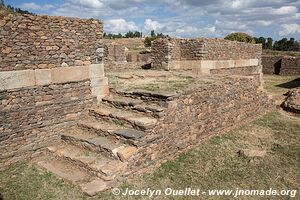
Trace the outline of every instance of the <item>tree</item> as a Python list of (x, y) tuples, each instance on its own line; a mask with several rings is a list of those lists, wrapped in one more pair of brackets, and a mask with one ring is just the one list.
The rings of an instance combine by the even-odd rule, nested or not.
[(265, 49), (266, 47), (266, 39), (263, 37), (259, 37), (257, 41), (257, 43), (258, 43), (262, 44), (262, 48)]
[(272, 49), (273, 45), (273, 39), (270, 37), (267, 38), (266, 49)]
[(151, 34), (150, 34), (152, 38), (156, 36), (155, 31), (153, 30), (151, 30)]
[(4, 5), (4, 0), (0, 0), (0, 6), (4, 6), (5, 4)]
[(233, 33), (232, 33), (226, 36), (224, 39), (235, 41), (245, 42), (250, 43), (255, 43), (255, 42), (254, 38), (249, 35), (245, 33), (237, 32)]

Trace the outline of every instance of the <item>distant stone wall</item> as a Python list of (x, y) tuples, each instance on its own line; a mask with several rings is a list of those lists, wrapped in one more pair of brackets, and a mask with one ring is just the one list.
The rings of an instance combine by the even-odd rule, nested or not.
[(269, 56), (263, 56), (262, 59), (263, 70), (262, 70), (264, 74), (268, 74), (287, 75), (300, 75), (300, 57), (280, 56), (271, 56), (267, 55)]
[(300, 57), (284, 57), (282, 60), (281, 64), (280, 75), (300, 75)]
[(0, 26), (0, 123), (0, 167), (35, 155), (44, 147), (55, 141), (62, 130), (71, 126), (80, 116), (85, 114), (94, 102), (108, 93), (108, 80), (104, 77), (102, 34), (102, 22), (93, 19), (86, 20), (71, 18), (25, 15), (1, 11)]
[(152, 63), (152, 67), (158, 69), (164, 69), (168, 70), (177, 69), (196, 70), (201, 73), (210, 73), (211, 68), (212, 69), (239, 67), (258, 65), (261, 63), (261, 57), (262, 49), (261, 45), (238, 42), (221, 39), (175, 39), (170, 38), (166, 39), (159, 39), (154, 41), (152, 47), (153, 58)]
[(141, 53), (137, 51), (129, 51), (125, 45), (121, 44), (119, 44), (109, 43), (104, 45), (104, 64), (106, 69), (108, 70), (129, 69), (138, 69), (142, 67), (142, 66), (146, 64), (151, 63), (151, 54), (149, 53)]

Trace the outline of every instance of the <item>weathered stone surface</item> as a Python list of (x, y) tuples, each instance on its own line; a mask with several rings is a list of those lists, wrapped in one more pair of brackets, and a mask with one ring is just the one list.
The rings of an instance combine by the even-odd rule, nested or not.
[(258, 157), (262, 158), (265, 157), (266, 153), (267, 153), (266, 150), (252, 149), (242, 149), (244, 150), (241, 150), (237, 153), (240, 153), (238, 154), (244, 156), (248, 158), (260, 158)]
[(40, 69), (38, 70), (34, 70), (35, 74), (35, 85), (44, 85), (51, 84), (52, 82), (51, 70), (49, 69)]
[(51, 160), (49, 161), (41, 161), (37, 163), (40, 166), (53, 173), (59, 177), (71, 182), (74, 183), (85, 180), (86, 179), (90, 176), (89, 175), (83, 171), (64, 161), (55, 160)]
[[(86, 56), (90, 58), (89, 62), (95, 64), (99, 62), (99, 53), (96, 52), (97, 49), (102, 48), (102, 35), (103, 31), (102, 22), (94, 20), (88, 19), (64, 18), (64, 17), (14, 14), (15, 15), (7, 14), (3, 20), (1, 17), (0, 26), (0, 34), (2, 38), (0, 46), (0, 57), (2, 58), (0, 71), (35, 69), (39, 68), (43, 69), (50, 68), (49, 66), (60, 68), (63, 62), (69, 65), (67, 66), (82, 66), (86, 60)], [(96, 21), (98, 23), (92, 23), (92, 21)], [(21, 48), (13, 48), (17, 46)]]
[(96, 179), (90, 182), (86, 183), (80, 185), (82, 191), (86, 194), (90, 196), (94, 196), (98, 193), (106, 189), (107, 189), (107, 183), (104, 181), (100, 179)]
[(33, 86), (35, 85), (35, 75), (33, 70), (23, 70), (19, 71), (14, 71), (4, 72), (0, 72), (0, 90), (4, 90), (11, 89), (26, 87)]
[(285, 56), (277, 55), (272, 56), (268, 55), (264, 55), (266, 56), (262, 56), (263, 73), (266, 74), (288, 75), (300, 75), (300, 58), (298, 57)]
[(297, 88), (290, 90), (287, 94), (287, 96), (285, 100), (281, 105), (282, 108), (287, 111), (295, 113), (300, 114), (300, 87), (297, 87)]
[[(202, 73), (209, 73), (209, 69), (234, 67), (233, 65), (237, 67), (246, 66), (253, 64), (258, 65), (258, 59), (260, 59), (262, 50), (260, 45), (245, 43), (220, 39), (207, 39), (203, 38), (199, 39), (174, 39), (169, 38), (165, 39), (161, 39), (153, 41), (152, 50), (152, 68), (163, 69), (192, 69), (196, 68)], [(193, 64), (197, 61), (206, 61), (197, 65)]]
[(120, 161), (125, 161), (127, 160), (135, 154), (136, 154), (138, 150), (136, 149), (138, 148), (134, 147), (130, 146), (131, 147), (126, 147), (118, 151), (118, 153), (117, 153), (119, 157), (122, 160)]
[(127, 139), (131, 139), (136, 140), (141, 138), (145, 136), (146, 134), (145, 132), (132, 129), (121, 129), (114, 132), (114, 133), (118, 135)]
[(79, 67), (74, 67), (56, 68), (52, 69), (51, 72), (52, 82), (56, 83), (75, 82), (81, 81), (84, 80), (89, 79), (89, 71), (87, 66), (81, 66)]

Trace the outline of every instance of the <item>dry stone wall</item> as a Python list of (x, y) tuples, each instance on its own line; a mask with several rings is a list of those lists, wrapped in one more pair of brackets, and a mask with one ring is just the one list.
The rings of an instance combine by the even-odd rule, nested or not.
[(5, 71), (31, 69), (46, 69), (65, 66), (78, 66), (94, 64), (98, 62), (98, 56), (96, 50), (102, 46), (102, 24), (100, 21), (91, 19), (90, 20), (71, 18), (41, 16), (13, 14), (9, 14), (4, 16), (0, 16), (0, 45), (1, 71)]
[(23, 15), (9, 12), (5, 10), (0, 10), (0, 134), (0, 166), (7, 165), (19, 160), (28, 158), (39, 153), (41, 149), (55, 141), (61, 131), (73, 125), (74, 121), (78, 120), (80, 116), (85, 114), (94, 102), (108, 93), (108, 82), (104, 75), (102, 35), (102, 22), (92, 19), (82, 19), (29, 15)]
[(149, 53), (142, 53), (138, 51), (127, 50), (129, 49), (126, 47), (131, 45), (125, 44), (108, 43), (104, 45), (104, 60), (105, 68), (108, 70), (132, 69), (139, 69), (144, 65), (151, 63), (151, 54)]
[(262, 58), (263, 72), (264, 74), (268, 74), (287, 75), (300, 75), (300, 57), (280, 56), (263, 56)]
[(221, 39), (176, 39), (169, 38), (165, 39), (161, 39), (155, 40), (152, 46), (152, 52), (153, 54), (152, 67), (158, 69), (165, 69), (169, 70), (174, 69), (189, 69), (187, 70), (195, 69), (201, 73), (210, 73), (211, 69), (227, 68), (260, 65), (262, 49), (261, 45), (238, 42)]
[(170, 101), (164, 118), (154, 130), (152, 133), (147, 135), (147, 141), (145, 145), (147, 148), (143, 149), (135, 159), (135, 163), (131, 166), (134, 171), (149, 166), (156, 166), (161, 162), (169, 160), (180, 152), (199, 144), (202, 139), (211, 135), (224, 132), (225, 130), (229, 130), (238, 125), (267, 111), (271, 106), (267, 95), (256, 83), (256, 79), (250, 76), (246, 77), (240, 76), (229, 76), (213, 83), (196, 86), (188, 88), (177, 98)]

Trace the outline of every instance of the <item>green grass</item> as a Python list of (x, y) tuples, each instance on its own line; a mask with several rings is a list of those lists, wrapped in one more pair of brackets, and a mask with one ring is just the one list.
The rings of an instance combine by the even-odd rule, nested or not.
[(35, 200), (39, 199), (44, 200), (51, 199), (64, 200), (83, 199), (87, 198), (78, 190), (72, 186), (66, 183), (62, 180), (58, 179), (52, 174), (48, 172), (42, 171), (33, 166), (28, 165), (24, 163), (17, 163), (4, 171), (0, 172), (0, 195), (1, 193), (4, 200)]
[(298, 76), (288, 76), (270, 75), (264, 75), (264, 87), (268, 92), (273, 93), (278, 93), (282, 94), (288, 91), (290, 89), (288, 88), (280, 87), (281, 84), (288, 83), (290, 83), (286, 85), (289, 87), (294, 87), (298, 86), (299, 87), (300, 85), (296, 85), (300, 82), (291, 82), (294, 80), (300, 77)]
[(294, 51), (284, 51), (268, 50), (263, 50), (263, 55), (275, 55), (290, 56), (300, 56), (300, 52)]
[(155, 83), (144, 84), (133, 87), (133, 89), (140, 89), (150, 91), (179, 91), (183, 89), (189, 85), (195, 82), (195, 80), (193, 77), (185, 76), (184, 77), (180, 77), (180, 79), (176, 80), (171, 80), (159, 79), (154, 82)]
[[(168, 187), (175, 188), (183, 188), (188, 187), (204, 189), (233, 189), (237, 188), (246, 189), (296, 189), (300, 192), (300, 184), (299, 180), (300, 174), (300, 119), (283, 115), (278, 112), (271, 112), (253, 122), (220, 136), (215, 136), (202, 142), (199, 146), (180, 155), (176, 160), (166, 162), (159, 168), (152, 173), (138, 176), (124, 184), (120, 187), (122, 191), (126, 188), (137, 189), (151, 188), (164, 189)], [(1, 192), (5, 199), (85, 199), (84, 195), (80, 194), (78, 190), (73, 188), (57, 179), (49, 173), (42, 172), (32, 167), (22, 164), (18, 164), (0, 173)], [(258, 158), (253, 160), (238, 155), (238, 150), (247, 149), (263, 149), (267, 151), (267, 155), (263, 158)], [(148, 199), (150, 198), (132, 197), (121, 198), (112, 195), (110, 191), (106, 191), (91, 199)], [(205, 199), (233, 199), (228, 197), (217, 197), (205, 197)], [(259, 199), (254, 197), (241, 197), (237, 199)], [(179, 197), (178, 199), (196, 199), (191, 197)], [(169, 199), (167, 198), (159, 197), (156, 199)], [(294, 199), (299, 198), (299, 193)], [(280, 199), (289, 199), (283, 197)]]

